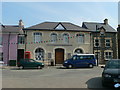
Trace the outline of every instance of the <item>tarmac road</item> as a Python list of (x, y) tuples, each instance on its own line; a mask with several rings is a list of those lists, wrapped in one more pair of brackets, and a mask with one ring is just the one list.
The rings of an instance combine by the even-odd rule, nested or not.
[(55, 66), (51, 67), (46, 67), (42, 69), (26, 69), (20, 70), (17, 68), (11, 68), (3, 69), (2, 72), (2, 88), (103, 88), (101, 84), (101, 74), (103, 69), (99, 67), (90, 68), (86, 68), (70, 69), (59, 68), (59, 66)]

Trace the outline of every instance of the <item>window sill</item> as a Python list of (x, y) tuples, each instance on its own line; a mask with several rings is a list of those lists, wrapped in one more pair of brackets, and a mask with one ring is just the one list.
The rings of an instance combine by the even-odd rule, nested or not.
[(72, 44), (58, 44), (52, 43), (54, 44), (47, 44), (47, 46), (72, 46)]
[(112, 60), (110, 59), (105, 59), (105, 61)]

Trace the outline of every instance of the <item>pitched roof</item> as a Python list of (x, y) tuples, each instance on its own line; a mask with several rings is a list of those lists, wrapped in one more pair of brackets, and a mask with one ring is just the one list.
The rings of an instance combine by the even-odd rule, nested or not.
[[(75, 31), (91, 31), (87, 29), (86, 29), (74, 24), (67, 22), (44, 22), (39, 24), (23, 29), (26, 30), (58, 30), (56, 31), (60, 30), (64, 30)], [(63, 26), (64, 29), (57, 29), (55, 28), (59, 25)]]
[(12, 33), (19, 33), (19, 32), (21, 28), (22, 27), (20, 27), (17, 25), (12, 25), (14, 26), (10, 25), (1, 25), (2, 28), (2, 32), (5, 33), (11, 32)]
[(88, 22), (83, 22), (83, 23), (82, 27), (88, 29), (89, 29), (94, 32), (95, 30), (96, 32), (96, 24), (98, 28), (99, 28), (103, 27), (106, 31), (107, 32), (118, 32), (108, 24), (100, 23)]

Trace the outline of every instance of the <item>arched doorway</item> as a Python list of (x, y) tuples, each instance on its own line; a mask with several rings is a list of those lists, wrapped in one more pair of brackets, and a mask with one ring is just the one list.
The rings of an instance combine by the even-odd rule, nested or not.
[(55, 64), (63, 64), (64, 60), (64, 49), (60, 48), (56, 49), (55, 50)]
[(37, 48), (35, 51), (35, 59), (38, 60), (43, 60), (44, 58), (44, 50), (41, 48)]
[(83, 54), (83, 50), (78, 48), (78, 49), (75, 50), (74, 53), (79, 54)]

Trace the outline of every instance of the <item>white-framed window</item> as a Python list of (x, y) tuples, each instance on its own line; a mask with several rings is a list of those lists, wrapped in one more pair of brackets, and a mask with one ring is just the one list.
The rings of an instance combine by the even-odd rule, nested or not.
[(51, 36), (51, 41), (52, 43), (56, 43), (57, 41), (57, 34), (56, 33), (52, 33)]
[(41, 48), (37, 48), (35, 51), (35, 59), (38, 60), (44, 60), (44, 50)]
[(100, 47), (100, 39), (94, 39), (94, 47)]
[(63, 34), (63, 42), (65, 43), (69, 43), (69, 35), (67, 34)]
[(42, 40), (42, 33), (36, 32), (34, 34), (34, 42), (41, 42)]
[(18, 43), (20, 44), (24, 44), (25, 42), (25, 36), (23, 35), (19, 35), (18, 38)]
[(113, 55), (113, 52), (106, 52), (104, 53), (105, 55), (105, 60), (109, 60), (112, 59)]
[(112, 39), (106, 39), (105, 41), (105, 45), (106, 47), (110, 47), (111, 45), (110, 46), (111, 40)]
[(77, 40), (78, 43), (83, 44), (84, 42), (84, 34), (76, 34)]

